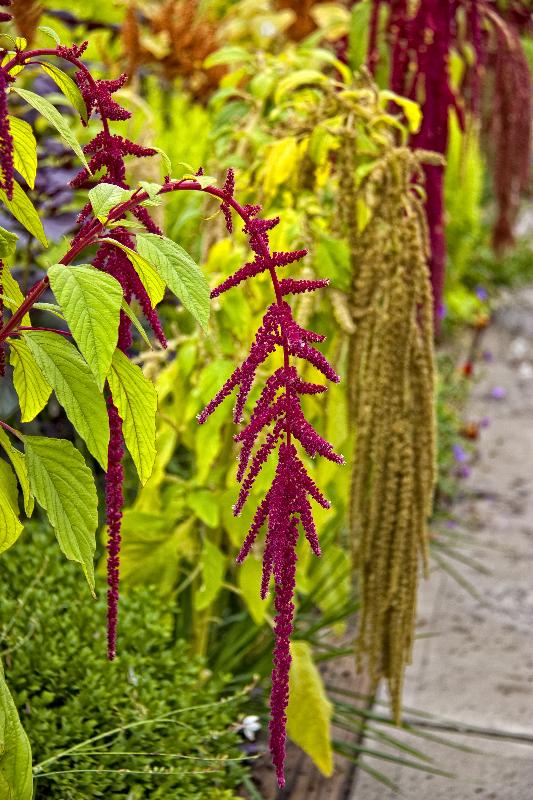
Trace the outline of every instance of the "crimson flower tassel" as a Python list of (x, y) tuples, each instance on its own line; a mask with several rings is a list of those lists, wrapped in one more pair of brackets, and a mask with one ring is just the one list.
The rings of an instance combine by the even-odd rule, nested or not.
[(0, 68), (0, 165), (1, 177), (0, 186), (5, 192), (9, 200), (13, 199), (14, 177), (14, 144), (10, 128), (7, 96), (8, 76), (4, 70)]
[(241, 446), (237, 474), (241, 487), (233, 510), (236, 517), (240, 514), (267, 460), (277, 454), (277, 465), (272, 485), (259, 504), (237, 559), (240, 564), (249, 554), (262, 528), (267, 525), (260, 595), (265, 599), (273, 576), (275, 589), (274, 649), (271, 699), (270, 748), (280, 788), (285, 784), (284, 769), (286, 733), (286, 711), (289, 697), (290, 639), (293, 628), (297, 541), (302, 530), (315, 556), (320, 556), (320, 546), (312, 512), (311, 500), (328, 509), (330, 505), (317, 486), (297, 452), (296, 443), (312, 458), (320, 455), (335, 463), (344, 464), (343, 457), (335, 453), (331, 444), (321, 437), (306, 419), (301, 404), (301, 396), (326, 392), (326, 385), (306, 381), (300, 378), (293, 360), (300, 359), (309, 362), (326, 380), (338, 382), (339, 378), (323, 354), (314, 346), (325, 338), (300, 326), (294, 319), (291, 307), (284, 299), (286, 295), (314, 291), (327, 286), (328, 280), (307, 281), (288, 278), (278, 280), (277, 271), (303, 258), (307, 251), (270, 252), (269, 232), (280, 220), (257, 218), (260, 206), (239, 207), (233, 200), (234, 183), (232, 174), (225, 184), (222, 206), (226, 217), (232, 207), (242, 215), (254, 258), (212, 291), (213, 298), (264, 272), (270, 272), (276, 300), (267, 308), (248, 355), (223, 385), (213, 399), (197, 417), (201, 425), (231, 393), (237, 390), (234, 417), (236, 423), (242, 422), (247, 402), (262, 366), (273, 353), (282, 351), (283, 362), (268, 378), (249, 416), (248, 423), (233, 437)]
[(124, 471), (122, 464), (124, 449), (122, 434), (122, 421), (112, 399), (108, 397), (107, 404), (110, 427), (110, 440), (108, 450), (108, 469), (106, 475), (106, 519), (108, 531), (108, 538), (107, 549), (108, 553), (107, 568), (108, 592), (107, 615), (107, 652), (109, 660), (114, 660), (116, 653), (117, 627), (119, 592), (119, 578), (122, 510), (124, 501), (123, 492)]
[[(101, 182), (111, 183), (125, 189), (130, 189), (126, 179), (125, 157), (148, 157), (157, 154), (155, 149), (142, 147), (123, 137), (110, 132), (108, 122), (127, 120), (132, 115), (111, 97), (127, 82), (124, 75), (115, 80), (93, 80), (85, 70), (81, 69), (76, 73), (76, 81), (86, 105), (89, 118), (93, 112), (99, 113), (104, 124), (103, 129), (83, 149), (89, 160), (89, 169), (83, 168), (71, 182), (72, 187), (88, 189)], [(110, 395), (107, 402), (110, 427), (110, 440), (108, 452), (108, 469), (106, 475), (106, 513), (108, 532), (108, 631), (108, 657), (111, 661), (116, 654), (123, 491), (124, 472), (122, 462), (124, 451), (122, 432), (122, 421)], [(126, 303), (135, 297), (139, 302), (146, 318), (163, 348), (167, 343), (159, 318), (137, 273), (124, 252), (117, 246), (107, 243), (102, 243), (93, 261), (95, 267), (113, 276), (121, 285)], [(118, 348), (126, 353), (132, 342), (132, 326), (127, 316), (121, 311), (118, 341)], [(145, 207), (138, 206), (131, 211), (149, 233), (162, 234)], [(135, 241), (126, 228), (119, 226), (109, 233), (109, 238), (131, 249), (135, 249)], [(89, 202), (77, 218), (81, 227), (73, 243), (82, 238), (91, 222), (92, 208)], [(68, 59), (80, 57), (86, 47), (86, 42), (78, 48), (58, 48), (58, 53)]]

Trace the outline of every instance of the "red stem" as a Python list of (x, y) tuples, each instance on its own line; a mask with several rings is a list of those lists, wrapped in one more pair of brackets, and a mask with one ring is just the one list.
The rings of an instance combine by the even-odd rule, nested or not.
[[(214, 196), (233, 208), (247, 226), (253, 219), (235, 198), (228, 196), (222, 189), (213, 186), (203, 187), (197, 182), (192, 180), (171, 181), (162, 187), (159, 194), (165, 194), (176, 191), (198, 191)], [(24, 301), (6, 324), (0, 331), (0, 343), (20, 329), (19, 325), (25, 315), (39, 299), (49, 286), (49, 281), (46, 275), (30, 291)], [(61, 264), (68, 265), (87, 247), (97, 242), (100, 234), (105, 228), (104, 224), (95, 219), (90, 225), (82, 238), (74, 242), (70, 249), (61, 260)], [(149, 198), (147, 191), (142, 191), (118, 206), (109, 213), (108, 222), (114, 222)], [(280, 285), (271, 257), (270, 249), (259, 240), (259, 246), (262, 256), (267, 264), (272, 282), (277, 304), (281, 305), (283, 301)], [(290, 358), (288, 343), (282, 332), (282, 341), (285, 369), (289, 368)], [(287, 420), (286, 442), (290, 446), (291, 436)], [(289, 387), (285, 389), (289, 396)]]

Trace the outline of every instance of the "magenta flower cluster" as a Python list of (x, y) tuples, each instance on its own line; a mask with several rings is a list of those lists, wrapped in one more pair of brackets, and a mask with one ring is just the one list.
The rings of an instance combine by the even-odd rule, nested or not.
[[(321, 437), (306, 419), (301, 404), (301, 396), (325, 393), (327, 386), (304, 381), (299, 375), (293, 361), (298, 358), (311, 365), (329, 381), (338, 382), (339, 377), (320, 350), (315, 347), (324, 337), (302, 327), (295, 321), (290, 305), (283, 299), (286, 295), (312, 291), (328, 286), (326, 280), (279, 279), (277, 271), (304, 257), (307, 251), (270, 252), (268, 232), (280, 222), (278, 218), (267, 220), (258, 217), (260, 206), (246, 206), (242, 209), (233, 204), (245, 221), (244, 231), (248, 236), (254, 259), (243, 266), (212, 291), (212, 298), (264, 272), (270, 272), (276, 299), (267, 309), (248, 354), (197, 418), (201, 425), (233, 391), (238, 390), (233, 414), (235, 423), (242, 423), (247, 400), (257, 379), (259, 369), (273, 353), (280, 350), (284, 359), (267, 380), (249, 416), (248, 423), (233, 437), (241, 446), (237, 475), (242, 487), (233, 509), (236, 516), (240, 514), (267, 459), (277, 451), (277, 466), (272, 485), (259, 505), (237, 559), (239, 563), (246, 558), (265, 524), (267, 529), (263, 555), (263, 570), (260, 592), (263, 599), (267, 596), (272, 576), (275, 584), (275, 642), (272, 677), (270, 747), (279, 785), (284, 786), (284, 764), (290, 663), (290, 638), (293, 628), (296, 563), (296, 547), (301, 527), (314, 553), (320, 556), (320, 548), (310, 500), (328, 509), (329, 503), (320, 491), (297, 452), (296, 441), (312, 459), (319, 455), (339, 464), (344, 462), (343, 457), (335, 453), (331, 444)], [(229, 218), (234, 182), (231, 170), (222, 193), (222, 211)]]
[[(76, 74), (76, 81), (86, 104), (88, 117), (95, 111), (102, 117), (103, 129), (83, 149), (89, 157), (89, 170), (83, 168), (71, 182), (72, 187), (88, 189), (104, 181), (127, 189), (125, 157), (148, 157), (156, 154), (157, 150), (142, 147), (109, 131), (108, 122), (126, 120), (132, 115), (114, 100), (112, 95), (125, 84), (126, 75), (114, 80), (94, 80), (86, 70), (80, 69)], [(107, 566), (108, 588), (108, 659), (113, 659), (116, 653), (120, 560), (121, 530), (124, 474), (122, 464), (124, 449), (122, 435), (122, 421), (115, 406), (108, 398), (108, 414), (110, 426), (110, 441), (108, 451), (108, 469), (106, 475), (106, 518), (108, 530), (108, 559)], [(167, 343), (160, 321), (143, 284), (126, 254), (117, 246), (102, 242), (92, 264), (117, 279), (122, 287), (125, 300), (129, 303), (133, 297), (137, 299), (148, 322), (163, 348)], [(132, 343), (131, 322), (121, 311), (118, 346), (125, 353)], [(162, 234), (145, 207), (135, 206), (132, 212), (149, 233)], [(131, 249), (135, 249), (135, 241), (126, 227), (119, 226), (109, 233), (109, 237)], [(92, 222), (91, 205), (87, 204), (79, 215), (80, 229), (73, 243), (82, 240)], [(63, 48), (63, 57), (77, 59), (84, 51), (86, 44), (72, 48)]]

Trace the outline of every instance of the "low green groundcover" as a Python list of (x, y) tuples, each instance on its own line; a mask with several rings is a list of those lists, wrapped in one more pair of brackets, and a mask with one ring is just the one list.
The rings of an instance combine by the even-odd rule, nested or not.
[(234, 694), (225, 676), (211, 676), (183, 642), (172, 642), (172, 614), (149, 589), (139, 589), (122, 598), (118, 658), (113, 664), (106, 661), (105, 624), (105, 587), (101, 584), (97, 601), (92, 600), (78, 566), (66, 561), (48, 532), (30, 526), (14, 551), (5, 553), (0, 562), (0, 647), (7, 680), (32, 746), (34, 765), (38, 765), (88, 739), (136, 723), (141, 723), (85, 745), (71, 754), (42, 764), (42, 776), (36, 780), (36, 800), (156, 799), (231, 800), (244, 772), (242, 753), (238, 748), (237, 722), (246, 712), (247, 696)]

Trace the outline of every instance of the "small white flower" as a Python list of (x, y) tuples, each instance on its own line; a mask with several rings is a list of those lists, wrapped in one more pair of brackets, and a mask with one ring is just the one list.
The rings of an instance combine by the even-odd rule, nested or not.
[(250, 741), (255, 741), (255, 735), (261, 728), (261, 724), (258, 716), (254, 715), (250, 715), (245, 717), (242, 721), (241, 728), (245, 737)]

